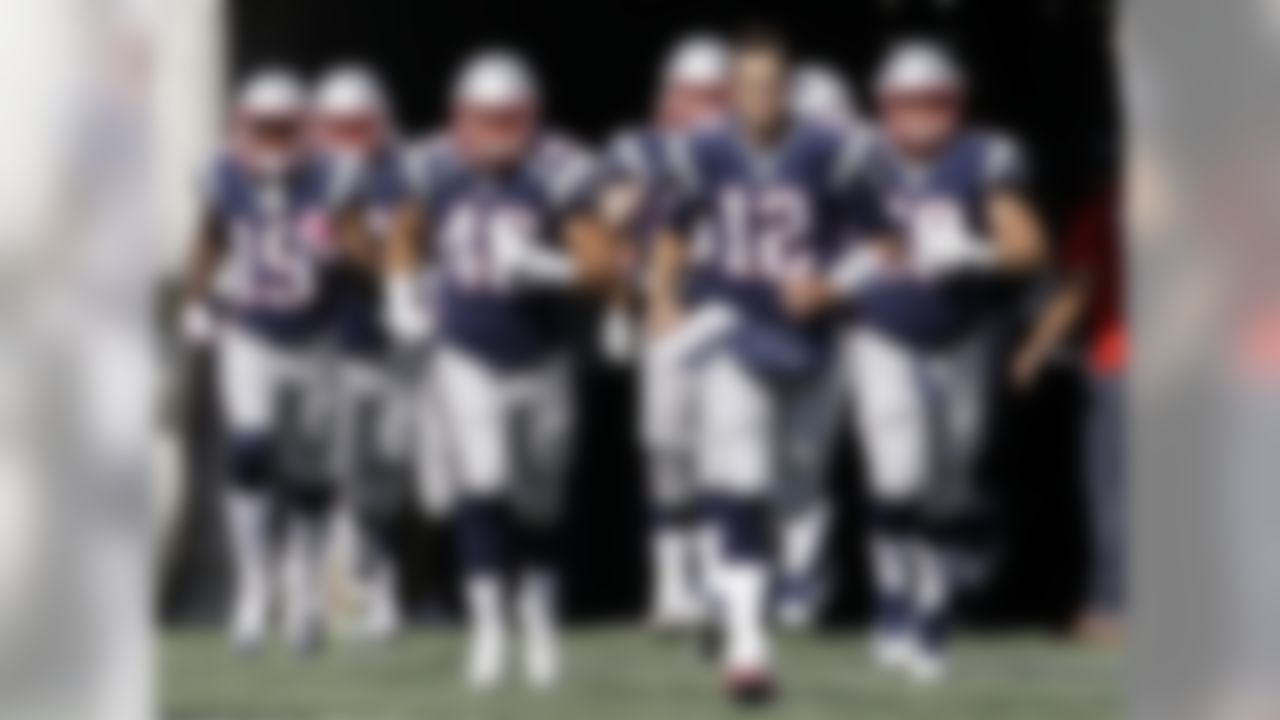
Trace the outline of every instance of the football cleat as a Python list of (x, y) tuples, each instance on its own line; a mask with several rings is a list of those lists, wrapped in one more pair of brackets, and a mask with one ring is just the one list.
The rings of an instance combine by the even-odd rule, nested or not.
[(542, 690), (553, 688), (558, 684), (561, 674), (561, 654), (559, 643), (552, 632), (530, 632), (526, 637), (524, 651), (524, 660), (526, 679), (531, 687)]
[(741, 706), (752, 707), (768, 704), (776, 698), (777, 690), (771, 674), (763, 668), (757, 667), (730, 668), (725, 677), (725, 689), (731, 701)]
[(897, 672), (906, 670), (909, 656), (912, 652), (912, 644), (910, 638), (901, 632), (890, 632), (881, 630), (876, 632), (871, 642), (871, 654), (873, 663), (882, 670)]
[(266, 599), (253, 593), (241, 593), (235, 602), (230, 633), (232, 646), (239, 654), (247, 656), (256, 655), (262, 650), (266, 640), (268, 610)]
[(908, 649), (903, 658), (903, 670), (908, 678), (915, 684), (921, 686), (933, 686), (938, 684), (946, 678), (947, 668), (944, 655), (940, 650), (930, 648), (919, 642), (908, 643)]

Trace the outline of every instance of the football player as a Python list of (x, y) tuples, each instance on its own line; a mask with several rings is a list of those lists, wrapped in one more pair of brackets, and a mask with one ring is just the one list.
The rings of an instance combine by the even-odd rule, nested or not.
[[(728, 51), (724, 41), (709, 35), (694, 35), (677, 42), (663, 68), (654, 116), (648, 125), (619, 133), (612, 141), (604, 162), (601, 215), (629, 247), (636, 287), (643, 285), (642, 271), (661, 218), (675, 196), (675, 180), (670, 163), (670, 145), (680, 135), (722, 114), (726, 92)], [(699, 528), (692, 465), (693, 377), (688, 368), (665, 362), (658, 338), (645, 349), (641, 368), (640, 441), (646, 453), (648, 497), (650, 512), (651, 623), (658, 629), (685, 629), (702, 618), (702, 599), (695, 584)]]
[[(674, 163), (681, 174), (682, 198), (654, 252), (647, 330), (658, 337), (688, 338), (692, 326), (701, 341), (680, 352), (685, 361), (699, 361), (697, 473), (718, 532), (719, 557), (713, 576), (723, 639), (722, 660), (726, 689), (737, 701), (767, 700), (773, 687), (765, 614), (771, 579), (769, 551), (771, 493), (825, 455), (824, 439), (813, 435), (800, 417), (831, 391), (830, 324), (823, 315), (795, 316), (783, 305), (781, 290), (787, 282), (819, 273), (830, 258), (835, 228), (843, 223), (846, 170), (853, 147), (848, 135), (795, 115), (788, 106), (789, 58), (783, 43), (767, 32), (744, 38), (733, 52), (730, 77), (730, 111), (727, 120), (693, 134), (681, 143)], [(688, 304), (682, 289), (695, 257), (704, 288), (695, 307)], [(697, 228), (696, 246), (689, 234)]]
[[(826, 543), (832, 512), (828, 489), (828, 456), (801, 464), (801, 472), (790, 473), (787, 480), (776, 488), (776, 507), (779, 523), (778, 536), (776, 616), (781, 626), (790, 629), (809, 629), (816, 620), (826, 593), (826, 578), (822, 577), (821, 556)], [(804, 63), (795, 68), (791, 82), (790, 105), (796, 115), (843, 132), (862, 132), (847, 83), (835, 69), (820, 63)], [(836, 432), (840, 409), (838, 392), (822, 394), (794, 420), (817, 440), (813, 447), (825, 448)], [(864, 142), (864, 137), (850, 135), (848, 143)]]
[(336, 230), (339, 258), (334, 275), (338, 355), (335, 429), (336, 470), (358, 530), (358, 572), (365, 590), (362, 632), (375, 640), (393, 635), (399, 627), (398, 582), (391, 537), (397, 512), (405, 491), (403, 473), (407, 468), (412, 441), (413, 385), (402, 370), (392, 363), (391, 348), (378, 311), (378, 283), (392, 217), (405, 192), (392, 115), (382, 83), (371, 70), (359, 64), (343, 64), (325, 71), (317, 86), (313, 103), (315, 139), (328, 170), (329, 202), (339, 216)]
[(856, 323), (845, 339), (845, 366), (854, 394), (856, 428), (867, 458), (871, 512), (870, 547), (876, 606), (874, 649), (878, 660), (922, 682), (936, 681), (944, 674), (944, 642), (952, 586), (947, 559), (953, 525), (973, 504), (972, 473), (986, 417), (991, 328), (1002, 306), (999, 280), (1032, 273), (1045, 259), (1044, 232), (1025, 195), (1026, 171), (1020, 149), (1006, 137), (964, 125), (965, 80), (955, 60), (936, 44), (914, 40), (892, 48), (876, 75), (875, 91), (881, 131), (866, 150), (863, 172), (891, 236), (900, 240), (892, 261), (869, 264), (854, 251), (841, 266), (851, 287), (856, 287)]
[[(555, 544), (561, 489), (572, 430), (571, 373), (563, 314), (567, 293), (576, 286), (595, 285), (610, 265), (592, 205), (595, 173), (593, 159), (575, 144), (543, 127), (539, 89), (530, 65), (515, 53), (488, 50), (466, 61), (452, 90), (450, 127), (412, 150), (408, 169), (414, 199), (401, 216), (388, 279), (387, 322), (402, 338), (424, 334), (434, 323), (438, 346), (432, 361), (448, 427), (447, 439), (461, 493), (456, 513), (470, 633), (466, 677), (472, 687), (485, 690), (501, 680), (506, 666), (508, 634), (506, 565), (518, 565), (514, 615), (522, 633), (526, 678), (537, 688), (554, 684), (561, 670), (556, 617)], [(424, 250), (439, 274), (438, 314), (434, 321), (423, 316), (414, 281)]]
[(852, 128), (859, 121), (859, 111), (848, 84), (838, 70), (824, 63), (810, 62), (798, 66), (794, 73), (791, 90), (791, 103), (794, 111), (815, 121), (828, 123), (836, 127)]
[(325, 272), (331, 253), (324, 175), (304, 147), (308, 104), (302, 83), (288, 70), (266, 70), (251, 75), (235, 99), (230, 146), (216, 157), (205, 188), (203, 219), (186, 278), (183, 318), (184, 332), (193, 340), (208, 340), (215, 326), (214, 295), (222, 303), (226, 322), (217, 330), (218, 389), (224, 421), (227, 470), (226, 516), (235, 581), (231, 631), (234, 644), (245, 650), (255, 650), (264, 639), (272, 597), (272, 520), (277, 499), (286, 520), (286, 629), (291, 645), (300, 650), (313, 649), (320, 638), (322, 592), (318, 583), (327, 515), (333, 488), (323, 463), (316, 462), (328, 418), (330, 402), (323, 339), (328, 322)]

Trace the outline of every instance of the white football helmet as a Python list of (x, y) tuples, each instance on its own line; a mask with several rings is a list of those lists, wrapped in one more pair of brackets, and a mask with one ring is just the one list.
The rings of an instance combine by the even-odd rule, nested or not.
[(368, 67), (358, 64), (343, 64), (335, 67), (326, 72), (318, 83), (313, 100), (313, 110), (319, 142), (327, 149), (341, 153), (367, 154), (385, 142), (391, 132), (390, 111), (384, 87), (379, 77)]
[(512, 162), (532, 140), (538, 124), (541, 98), (537, 80), (529, 63), (520, 56), (509, 51), (491, 50), (473, 55), (463, 66), (453, 86), (453, 130), (463, 150), (473, 159), (486, 164)]
[(891, 51), (876, 76), (876, 92), (882, 126), (892, 142), (910, 153), (928, 153), (936, 149), (957, 131), (962, 119), (966, 82), (962, 72), (955, 60), (941, 46), (925, 41), (912, 41), (898, 46)]
[(463, 66), (454, 85), (453, 96), (454, 103), (482, 109), (505, 109), (516, 106), (539, 103), (539, 89), (533, 72), (528, 62), (517, 54), (504, 50), (487, 50), (472, 56)]
[(800, 116), (844, 126), (854, 123), (858, 115), (857, 107), (843, 77), (833, 67), (819, 63), (808, 63), (797, 68), (793, 74), (790, 100), (792, 109)]
[(683, 127), (702, 122), (721, 114), (725, 106), (729, 71), (729, 50), (727, 44), (718, 37), (707, 34), (693, 34), (677, 42), (666, 58), (662, 73), (658, 112), (660, 122), (668, 126)]
[(252, 73), (241, 86), (236, 97), (233, 124), (234, 141), (240, 153), (256, 172), (266, 175), (277, 175), (287, 170), (301, 153), (303, 142), (303, 132), (308, 106), (304, 85), (295, 73), (281, 68), (271, 68)]
[(963, 73), (951, 55), (939, 45), (928, 41), (914, 40), (895, 46), (889, 53), (879, 69), (876, 78), (876, 90), (878, 94), (895, 94), (912, 95), (938, 93), (961, 94), (965, 88), (965, 79)]

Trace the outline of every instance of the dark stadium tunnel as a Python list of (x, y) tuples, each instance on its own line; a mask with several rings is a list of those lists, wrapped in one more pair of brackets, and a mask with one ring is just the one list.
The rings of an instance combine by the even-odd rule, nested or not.
[[(610, 2), (480, 0), (446, 5), (378, 0), (242, 0), (232, 3), (227, 37), (231, 79), (265, 63), (286, 62), (312, 74), (333, 61), (354, 58), (369, 60), (388, 79), (404, 129), (415, 134), (438, 124), (452, 71), (471, 49), (497, 43), (526, 51), (541, 70), (553, 123), (592, 142), (646, 116), (663, 50), (687, 29), (731, 30), (745, 23), (770, 23), (781, 29), (801, 56), (818, 58), (841, 65), (855, 79), (862, 102), (874, 58), (891, 39), (904, 35), (935, 34), (950, 42), (971, 70), (975, 117), (1012, 132), (1026, 143), (1035, 168), (1037, 199), (1056, 231), (1091, 190), (1112, 177), (1121, 124), (1110, 43), (1114, 9), (1107, 1), (1001, 0), (940, 2), (936, 0), (692, 2), (669, 0)], [(971, 601), (969, 616), (983, 623), (1061, 625), (1075, 607), (1082, 584), (1083, 533), (1077, 468), (1078, 380), (1070, 371), (1058, 371), (1030, 398), (1004, 398), (1004, 416), (985, 478), (995, 497), (1003, 550), (999, 572), (985, 592)], [(591, 365), (579, 385), (584, 418), (567, 534), (568, 608), (579, 620), (638, 616), (644, 605), (645, 562), (640, 456), (633, 447), (632, 401), (627, 374)], [(840, 579), (833, 616), (839, 620), (858, 620), (865, 610), (856, 449), (843, 444), (832, 480), (842, 523), (831, 539), (832, 564)], [(424, 554), (422, 533), (407, 530), (411, 601), (422, 604), (424, 580), (438, 581), (442, 552)], [(197, 617), (208, 604), (191, 598), (210, 583), (190, 580), (199, 574), (185, 569), (169, 594), (166, 609), (172, 617)], [(195, 523), (202, 533), (218, 523)]]

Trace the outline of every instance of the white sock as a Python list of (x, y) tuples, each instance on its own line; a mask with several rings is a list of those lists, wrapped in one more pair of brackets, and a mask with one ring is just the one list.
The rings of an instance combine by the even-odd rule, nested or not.
[(504, 584), (496, 572), (470, 575), (465, 582), (465, 597), (471, 634), (467, 671), (468, 682), (476, 689), (487, 689), (500, 679), (505, 667), (506, 628), (504, 604)]
[(328, 517), (309, 514), (295, 513), (289, 518), (286, 541), (286, 591), (288, 627), (295, 641), (303, 642), (308, 640), (307, 635), (316, 630), (323, 617), (325, 602), (323, 580), (323, 566), (327, 537)]
[(784, 520), (782, 529), (780, 567), (785, 577), (812, 579), (817, 570), (818, 563), (829, 525), (830, 513), (825, 502), (814, 503), (803, 511), (789, 514)]
[(400, 625), (400, 611), (398, 599), (398, 576), (391, 559), (380, 552), (372, 562), (367, 583), (367, 629), (376, 636), (384, 636), (394, 633)]
[(909, 590), (912, 565), (911, 546), (900, 537), (872, 531), (869, 540), (872, 574), (876, 593), (880, 598), (889, 597), (898, 598), (907, 603), (912, 602)]
[(738, 560), (727, 560), (718, 570), (726, 645), (725, 663), (730, 668), (767, 668), (769, 661), (769, 649), (764, 620), (764, 605), (768, 575), (764, 563)]
[(714, 522), (704, 521), (696, 526), (693, 532), (694, 552), (696, 564), (695, 574), (700, 584), (699, 591), (704, 609), (704, 614), (709, 617), (721, 610), (723, 592), (720, 586), (722, 565), (720, 533)]
[(690, 573), (693, 550), (693, 534), (684, 528), (666, 526), (655, 529), (651, 538), (651, 553), (652, 571), (655, 585), (654, 590), (653, 612), (656, 619), (670, 619), (685, 613), (694, 602), (693, 597), (694, 593), (690, 585)]
[(522, 573), (517, 605), (517, 610), (524, 635), (526, 672), (531, 683), (537, 686), (549, 686), (558, 680), (560, 669), (560, 654), (557, 615), (557, 584), (553, 573), (542, 570), (529, 570)]
[(950, 585), (944, 552), (936, 543), (926, 540), (918, 540), (912, 544), (912, 553), (913, 567), (915, 575), (911, 600), (914, 612), (918, 618), (937, 619), (946, 613), (950, 600)]
[(234, 614), (232, 631), (239, 640), (251, 641), (259, 639), (255, 636), (264, 631), (270, 596), (270, 502), (268, 493), (231, 489), (225, 497), (225, 508), (235, 582)]

